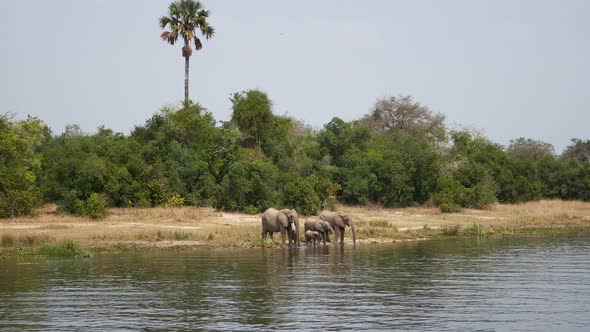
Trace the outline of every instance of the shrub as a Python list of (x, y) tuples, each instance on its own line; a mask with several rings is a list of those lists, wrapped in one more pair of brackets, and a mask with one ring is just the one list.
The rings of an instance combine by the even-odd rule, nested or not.
[(452, 213), (459, 212), (461, 209), (462, 208), (458, 205), (454, 203), (444, 203), (438, 206), (441, 212), (446, 213)]
[(484, 181), (479, 183), (472, 188), (466, 190), (464, 206), (478, 209), (482, 209), (487, 207), (497, 201), (495, 194), (495, 190), (493, 182), (489, 181)]
[(246, 207), (242, 210), (247, 214), (255, 214), (259, 212), (259, 208), (258, 208), (254, 206), (250, 205)]
[(483, 225), (479, 224), (474, 224), (467, 228), (463, 231), (463, 235), (467, 236), (478, 237), (483, 237), (489, 234), (490, 232)]
[(81, 216), (85, 216), (96, 220), (105, 218), (107, 215), (107, 208), (108, 204), (105, 194), (93, 193), (85, 200), (78, 198), (78, 194), (76, 190), (72, 190), (64, 193), (63, 197), (58, 206), (58, 211)]
[(447, 213), (458, 212), (460, 209), (460, 203), (465, 195), (466, 190), (456, 179), (451, 176), (446, 176), (440, 178), (437, 183), (437, 192), (433, 194), (433, 200), (438, 206), (442, 213)]
[(71, 190), (63, 193), (62, 200), (58, 204), (58, 208), (56, 209), (60, 212), (63, 212), (76, 215), (82, 215), (84, 207), (84, 202), (78, 198), (78, 192), (74, 190)]
[(86, 201), (84, 202), (83, 215), (96, 220), (105, 218), (108, 214), (107, 209), (107, 203), (105, 195), (96, 193), (92, 193)]
[(282, 175), (279, 179), (280, 187), (282, 195), (282, 205), (287, 207), (296, 209), (301, 215), (311, 215), (316, 214), (321, 207), (321, 201), (314, 189), (315, 176), (304, 178), (295, 172), (290, 172)]
[(88, 251), (82, 248), (76, 243), (72, 241), (66, 241), (59, 243), (46, 243), (42, 245), (36, 250), (35, 249), (34, 254), (39, 255), (57, 257), (86, 257), (90, 255)]
[(180, 196), (180, 195), (176, 193), (172, 195), (166, 200), (165, 206), (168, 207), (179, 207), (184, 205), (185, 203), (185, 198)]

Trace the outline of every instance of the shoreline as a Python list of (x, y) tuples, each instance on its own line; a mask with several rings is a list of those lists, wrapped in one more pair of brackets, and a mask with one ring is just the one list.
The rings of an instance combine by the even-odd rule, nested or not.
[[(37, 248), (66, 243), (90, 252), (112, 252), (166, 250), (187, 250), (199, 248), (214, 248), (235, 247), (239, 248), (274, 247), (272, 243), (262, 241), (260, 237), (260, 215), (216, 211), (209, 208), (186, 207), (176, 208), (117, 208), (109, 210), (109, 216), (101, 222), (57, 213), (54, 205), (45, 205), (36, 211), (36, 216), (0, 220), (0, 257), (34, 255)], [(358, 245), (365, 245), (441, 239), (452, 239), (470, 237), (506, 237), (590, 232), (590, 202), (545, 200), (517, 204), (497, 204), (484, 210), (465, 209), (456, 213), (444, 214), (433, 208), (414, 208), (386, 209), (378, 207), (364, 207), (338, 206), (338, 210), (348, 213), (355, 221)], [(350, 229), (346, 230), (345, 246), (352, 246)], [(317, 216), (300, 217), (300, 228), (306, 220), (315, 220)], [(275, 235), (275, 242), (280, 242), (280, 236)], [(301, 247), (306, 247), (303, 241)]]

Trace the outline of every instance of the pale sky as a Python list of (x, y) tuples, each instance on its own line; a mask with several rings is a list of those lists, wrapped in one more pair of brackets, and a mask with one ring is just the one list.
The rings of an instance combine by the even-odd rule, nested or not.
[[(505, 145), (513, 138), (522, 137), (538, 139), (554, 144), (558, 153), (573, 137), (589, 139), (590, 133), (590, 1), (470, 1), (433, 1), (253, 0), (203, 0), (205, 7), (211, 10), (211, 22), (217, 34), (191, 57), (191, 99), (202, 104), (219, 120), (227, 120), (231, 113), (229, 97), (233, 92), (257, 88), (266, 91), (274, 102), (276, 114), (289, 114), (319, 129), (335, 115), (349, 122), (366, 114), (379, 96), (410, 94), (434, 111), (445, 114), (450, 125), (482, 129), (491, 140)], [(0, 58), (0, 113), (15, 113), (20, 119), (29, 114), (45, 120), (57, 134), (62, 132), (66, 124), (79, 124), (85, 132), (94, 132), (99, 125), (128, 134), (135, 125), (141, 124), (164, 105), (178, 103), (183, 97), (184, 64), (180, 47), (167, 45), (159, 37), (158, 17), (166, 14), (170, 1), (61, 1), (16, 1), (0, 0), (0, 26), (3, 34)]]

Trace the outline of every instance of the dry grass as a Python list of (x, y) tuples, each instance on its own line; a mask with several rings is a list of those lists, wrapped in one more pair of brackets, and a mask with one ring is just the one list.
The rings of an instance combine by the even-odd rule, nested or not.
[(501, 215), (510, 218), (544, 221), (566, 221), (568, 220), (590, 218), (590, 203), (577, 201), (545, 200), (535, 202), (528, 202), (519, 204), (507, 205), (496, 205), (492, 207), (491, 211), (495, 214)]
[[(0, 248), (38, 245), (45, 242), (74, 241), (86, 246), (106, 247), (122, 243), (140, 243), (146, 246), (202, 245), (219, 246), (247, 246), (260, 239), (260, 215), (219, 212), (209, 208), (186, 207), (178, 208), (131, 208), (111, 209), (108, 218), (98, 221), (59, 214), (52, 205), (46, 205), (37, 211), (36, 216), (0, 221)], [(424, 238), (440, 234), (457, 234), (473, 225), (481, 225), (487, 229), (508, 233), (521, 229), (545, 227), (590, 227), (590, 203), (572, 201), (546, 200), (512, 205), (496, 205), (486, 210), (464, 210), (458, 213), (444, 214), (433, 208), (421, 208), (385, 209), (377, 207), (362, 207), (338, 206), (339, 210), (350, 214), (356, 222), (357, 238), (362, 242)], [(274, 242), (280, 242), (280, 235), (275, 233)], [(306, 219), (318, 219), (314, 216), (301, 219), (301, 226)], [(351, 235), (348, 229), (345, 236), (350, 240)]]

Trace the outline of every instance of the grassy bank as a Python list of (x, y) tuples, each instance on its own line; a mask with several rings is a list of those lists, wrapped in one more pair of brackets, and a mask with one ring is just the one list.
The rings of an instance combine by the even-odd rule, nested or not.
[[(62, 242), (45, 242), (35, 246), (13, 246), (6, 248), (1, 253), (2, 256), (33, 256), (56, 257), (88, 257), (92, 254), (91, 250), (82, 247), (74, 241), (67, 240)], [(6, 237), (2, 238), (6, 240)]]
[[(207, 208), (184, 207), (180, 208), (120, 209), (111, 209), (108, 217), (100, 222), (56, 213), (54, 206), (44, 206), (35, 216), (0, 221), (0, 252), (21, 252), (25, 254), (38, 254), (51, 252), (46, 245), (59, 245), (68, 242), (93, 251), (110, 250), (144, 250), (148, 248), (188, 248), (197, 246), (216, 247), (232, 246), (245, 247), (270, 247), (272, 243), (260, 241), (260, 215), (220, 212)], [(582, 232), (590, 230), (590, 203), (571, 201), (550, 200), (511, 205), (495, 205), (485, 210), (464, 210), (458, 213), (442, 214), (437, 209), (427, 208), (384, 209), (376, 207), (359, 207), (339, 206), (339, 210), (349, 213), (356, 222), (357, 238), (360, 243), (379, 243), (430, 238), (474, 236), (509, 236), (564, 232)], [(301, 228), (305, 220), (318, 218), (312, 216), (301, 218)], [(349, 229), (347, 231), (347, 241), (351, 242)], [(280, 241), (280, 235), (275, 234), (275, 241)]]

